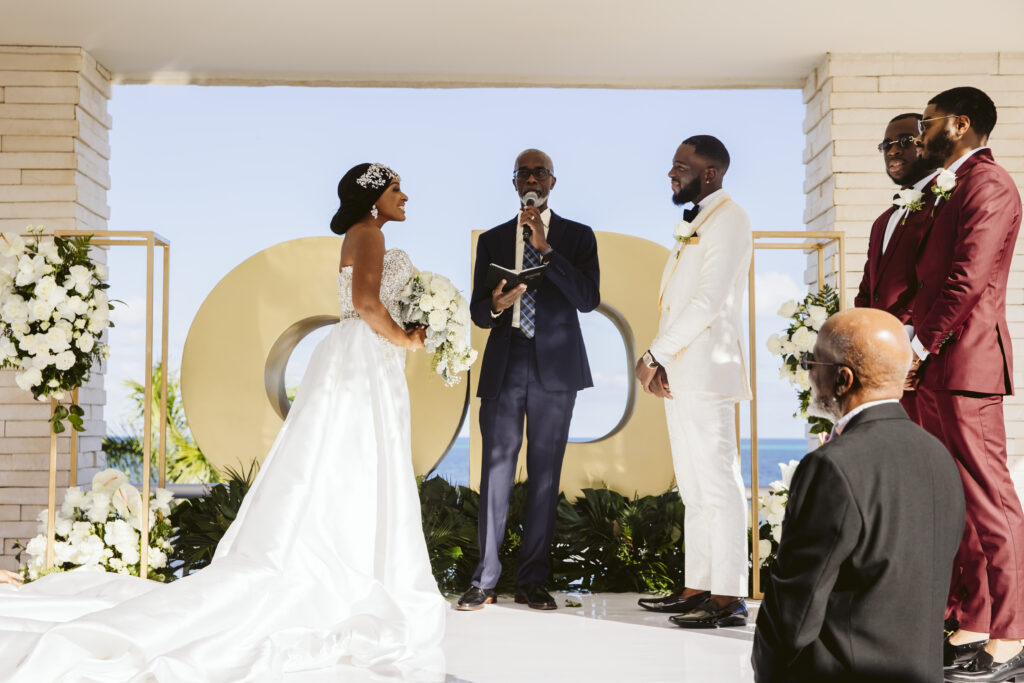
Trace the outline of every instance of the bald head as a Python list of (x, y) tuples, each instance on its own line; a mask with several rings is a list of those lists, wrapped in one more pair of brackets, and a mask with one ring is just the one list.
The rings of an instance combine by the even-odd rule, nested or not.
[(849, 367), (853, 372), (860, 390), (871, 395), (864, 400), (879, 400), (883, 398), (900, 398), (903, 384), (911, 365), (912, 352), (905, 329), (898, 319), (885, 311), (867, 308), (857, 308), (842, 311), (830, 317), (820, 331), (815, 348), (816, 359), (841, 363)]
[(553, 173), (553, 162), (548, 154), (538, 149), (532, 148), (525, 149), (517, 156), (515, 164), (515, 169), (523, 167), (529, 168), (540, 167), (546, 168)]

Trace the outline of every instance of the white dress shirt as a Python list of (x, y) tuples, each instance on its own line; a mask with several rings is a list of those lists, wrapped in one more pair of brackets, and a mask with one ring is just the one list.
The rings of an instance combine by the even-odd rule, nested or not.
[(890, 403), (899, 403), (898, 399), (882, 399), (884, 400), (873, 401), (864, 403), (843, 415), (834, 425), (830, 436), (830, 440), (840, 435), (852, 419), (857, 415), (867, 409), (879, 405)]
[[(525, 240), (524, 227), (521, 223), (517, 228), (517, 236), (515, 244), (515, 261), (514, 270), (519, 271), (523, 269), (523, 263), (525, 246)], [(516, 300), (513, 306), (511, 327), (520, 328), (520, 323), (521, 303), (520, 299)], [(543, 223), (545, 238), (547, 237), (550, 228), (551, 212), (550, 208), (546, 207), (540, 214)], [(496, 318), (505, 312), (495, 313), (492, 309), (491, 313), (492, 317)], [(517, 215), (521, 217), (522, 211)]]
[[(983, 146), (973, 149), (966, 153), (950, 164), (947, 168), (955, 174), (962, 165), (975, 153), (988, 148)], [(912, 348), (919, 360), (924, 361), (930, 353), (916, 335), (911, 340)]]

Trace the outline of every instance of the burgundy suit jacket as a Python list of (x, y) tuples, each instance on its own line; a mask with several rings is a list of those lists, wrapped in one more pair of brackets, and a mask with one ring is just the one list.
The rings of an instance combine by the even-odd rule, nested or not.
[(885, 310), (895, 316), (905, 325), (911, 323), (913, 302), (917, 291), (917, 280), (915, 266), (922, 234), (929, 224), (933, 196), (928, 186), (924, 189), (924, 208), (909, 214), (896, 225), (884, 254), (882, 250), (885, 230), (895, 207), (891, 207), (882, 213), (873, 223), (870, 234), (867, 258), (858, 292), (854, 301), (855, 307), (867, 307)]
[(930, 353), (922, 372), (921, 384), (927, 388), (1004, 395), (1013, 393), (1012, 355), (1011, 340), (1006, 321), (1006, 290), (1014, 247), (1021, 223), (1021, 197), (1010, 175), (994, 161), (991, 151), (986, 149), (974, 153), (956, 172), (956, 183), (949, 200), (938, 201), (933, 220), (925, 232), (923, 248), (917, 262), (918, 291), (913, 304), (912, 316), (915, 333)]

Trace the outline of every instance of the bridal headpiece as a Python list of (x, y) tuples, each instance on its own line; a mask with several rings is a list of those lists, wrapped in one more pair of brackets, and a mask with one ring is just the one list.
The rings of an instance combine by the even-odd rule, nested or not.
[(338, 194), (340, 205), (331, 222), (331, 230), (338, 234), (344, 234), (349, 228), (368, 214), (376, 216), (374, 205), (390, 184), (399, 177), (395, 171), (380, 163), (364, 163), (353, 167), (342, 177), (338, 185)]

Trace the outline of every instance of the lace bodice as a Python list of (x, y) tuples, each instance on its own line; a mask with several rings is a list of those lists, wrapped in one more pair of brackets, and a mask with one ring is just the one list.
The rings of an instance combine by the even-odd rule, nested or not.
[[(391, 249), (386, 251), (384, 256), (380, 292), (380, 299), (396, 322), (400, 322), (399, 295), (415, 271), (408, 254), (400, 249)], [(344, 266), (338, 276), (339, 316), (341, 320), (359, 317), (352, 302), (352, 286), (353, 270), (351, 266)]]

